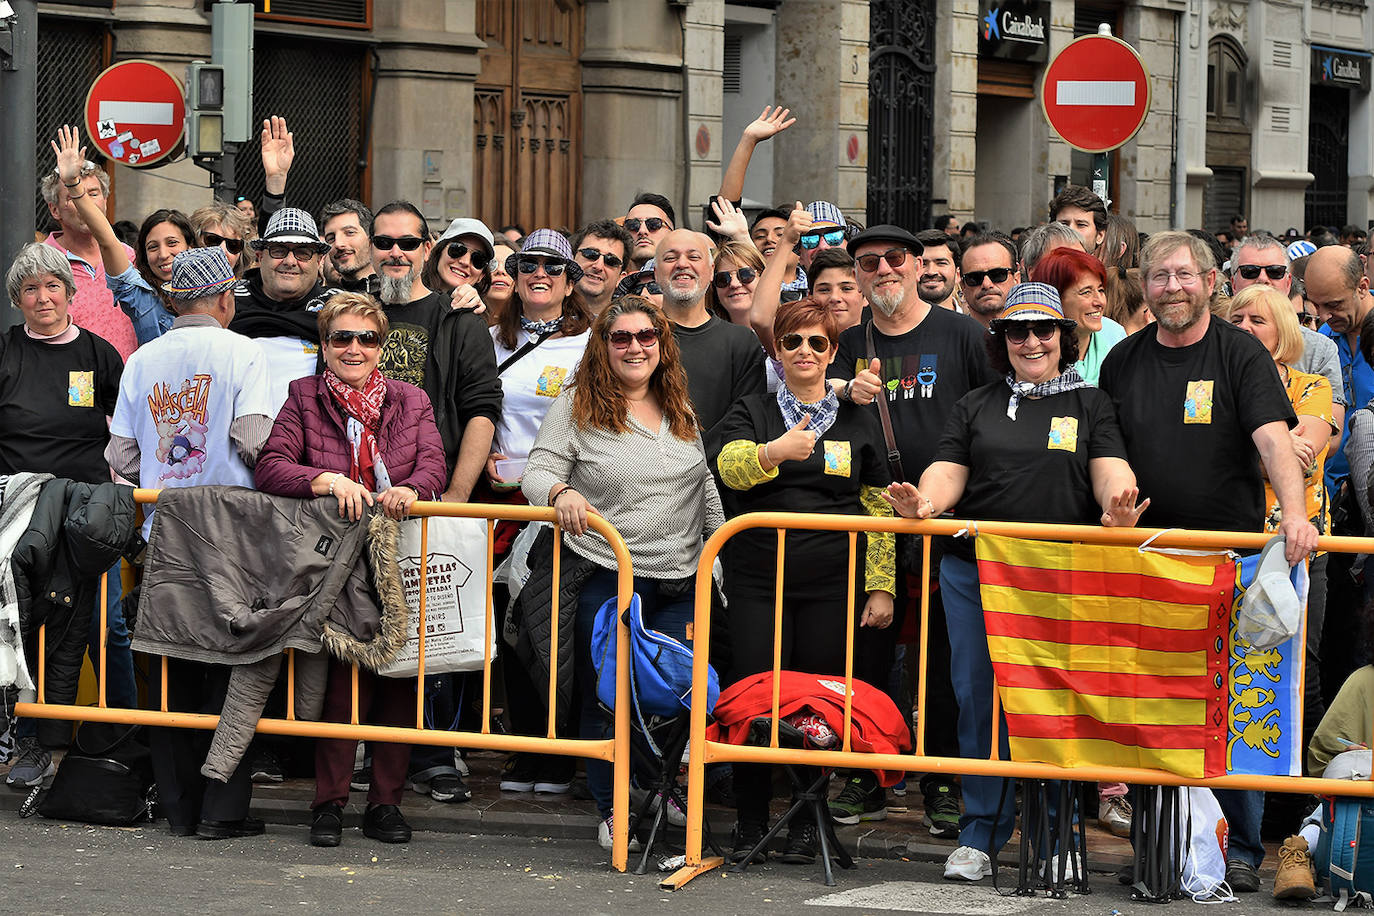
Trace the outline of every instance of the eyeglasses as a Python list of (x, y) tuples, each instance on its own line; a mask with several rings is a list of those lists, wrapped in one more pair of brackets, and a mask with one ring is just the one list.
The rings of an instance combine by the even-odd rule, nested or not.
[(648, 348), (655, 346), (659, 338), (659, 333), (656, 328), (650, 327), (634, 332), (626, 330), (618, 330), (612, 331), (606, 336), (610, 343), (618, 349), (628, 349), (632, 340), (638, 341), (641, 347)]
[(316, 248), (311, 245), (299, 245), (291, 246), (279, 244), (270, 244), (265, 247), (268, 256), (275, 260), (283, 260), (291, 253), (298, 262), (308, 262), (314, 259), (318, 253)]
[(973, 288), (982, 286), (985, 277), (995, 284), (1004, 283), (1012, 274), (1012, 269), (1000, 267), (982, 271), (971, 271), (962, 274), (962, 281), (965, 286)]
[(563, 274), (567, 265), (561, 261), (551, 261), (541, 258), (520, 258), (517, 262), (518, 272), (525, 274), (534, 274), (542, 267), (545, 273), (551, 277), (557, 277)]
[(670, 230), (673, 226), (664, 219), (657, 217), (651, 217), (643, 220), (636, 218), (626, 218), (623, 222), (623, 227), (631, 233), (637, 233), (643, 224), (650, 232), (656, 232), (667, 226)]
[(731, 285), (732, 277), (737, 277), (740, 285), (746, 285), (755, 280), (758, 275), (753, 268), (743, 267), (734, 272), (728, 271), (719, 271), (714, 274), (713, 283), (717, 289), (725, 289)]
[(1019, 345), (1025, 342), (1032, 331), (1040, 341), (1048, 341), (1057, 333), (1058, 325), (1052, 320), (1029, 322), (1015, 322), (1006, 326), (1003, 332), (1008, 342)]
[(1280, 280), (1288, 273), (1288, 266), (1281, 264), (1272, 265), (1241, 265), (1237, 267), (1237, 271), (1244, 279), (1253, 280), (1257, 279), (1262, 271), (1272, 280)]
[(905, 262), (909, 253), (908, 249), (904, 247), (897, 247), (887, 250), (881, 254), (871, 253), (858, 256), (855, 260), (860, 269), (870, 273), (876, 271), (880, 260), (885, 260), (889, 266), (894, 269), (901, 267)]
[(641, 295), (647, 292), (649, 295), (662, 295), (662, 290), (656, 280), (649, 280), (633, 284), (627, 288), (627, 295)]
[(830, 248), (839, 246), (844, 241), (844, 229), (834, 229), (821, 232), (809, 233), (801, 236), (800, 244), (803, 249), (810, 250), (818, 247), (822, 238)]
[(1296, 315), (1299, 322), (1303, 327), (1316, 328), (1318, 325), (1319, 316), (1310, 312), (1304, 311)]
[(404, 252), (410, 252), (416, 250), (424, 243), (425, 239), (415, 236), (394, 237), (383, 235), (372, 235), (371, 240), (372, 245), (380, 251), (388, 251), (397, 246)]
[(372, 330), (346, 330), (341, 329), (330, 331), (326, 338), (327, 342), (333, 346), (342, 349), (347, 348), (355, 339), (361, 347), (368, 349), (375, 349), (380, 346), (381, 340), (379, 332)]
[[(492, 258), (484, 252), (477, 249), (471, 249), (462, 242), (452, 241), (447, 244), (446, 252), (450, 260), (457, 261), (465, 255), (471, 254), (470, 261), (472, 267), (479, 271), (485, 270)], [(403, 250), (412, 250), (403, 246)]]
[(239, 255), (243, 249), (244, 243), (242, 239), (224, 237), (218, 234), (206, 232), (202, 234), (202, 247), (214, 247), (223, 245), (229, 254)]
[(1152, 288), (1163, 289), (1167, 287), (1170, 279), (1176, 280), (1181, 287), (1188, 287), (1200, 281), (1201, 275), (1195, 272), (1186, 270), (1172, 272), (1160, 271), (1150, 274), (1146, 281)]
[(622, 259), (615, 255), (602, 252), (594, 248), (582, 248), (577, 252), (582, 258), (590, 263), (594, 263), (599, 259), (603, 261), (607, 267), (613, 269), (621, 267), (624, 263)]
[(784, 349), (790, 352), (799, 349), (804, 339), (808, 344), (811, 350), (816, 353), (824, 353), (829, 349), (830, 341), (825, 335), (812, 335), (804, 338), (801, 334), (793, 333), (779, 337), (779, 342)]

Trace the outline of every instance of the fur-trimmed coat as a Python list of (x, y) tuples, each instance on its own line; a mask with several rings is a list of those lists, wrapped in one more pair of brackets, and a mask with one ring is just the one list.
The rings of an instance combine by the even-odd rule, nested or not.
[(335, 500), (280, 497), (242, 488), (209, 486), (162, 490), (153, 521), (133, 645), (136, 650), (233, 667), (227, 698), (203, 774), (226, 782), (243, 756), (279, 672), (283, 650), (297, 648), (295, 714), (300, 719), (318, 719), (322, 709), (328, 655), (375, 670), (392, 662), (406, 643), (408, 609), (397, 563), (399, 525), (374, 508), (364, 522), (352, 523), (339, 517)]

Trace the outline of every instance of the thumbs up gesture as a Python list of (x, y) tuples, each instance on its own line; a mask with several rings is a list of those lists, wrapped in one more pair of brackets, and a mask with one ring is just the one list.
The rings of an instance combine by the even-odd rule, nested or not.
[(874, 357), (869, 363), (868, 368), (861, 371), (856, 375), (853, 384), (850, 389), (850, 398), (855, 404), (865, 405), (872, 402), (879, 395), (883, 388), (880, 359)]
[(780, 437), (768, 444), (768, 457), (777, 464), (789, 460), (801, 461), (809, 457), (813, 452), (816, 440), (816, 434), (806, 428), (812, 418), (805, 414), (800, 421)]

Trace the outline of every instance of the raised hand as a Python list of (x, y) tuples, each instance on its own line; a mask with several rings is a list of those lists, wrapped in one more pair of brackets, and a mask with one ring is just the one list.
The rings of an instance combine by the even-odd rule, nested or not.
[(919, 492), (911, 482), (893, 482), (881, 495), (893, 508), (895, 513), (903, 517), (921, 519), (933, 517), (934, 508), (930, 499)]
[(720, 236), (749, 245), (753, 244), (749, 231), (748, 221), (743, 211), (736, 208), (730, 201), (720, 197), (714, 197), (709, 204), (716, 217), (716, 221), (706, 220), (707, 227)]
[(274, 115), (264, 121), (260, 139), (262, 163), (269, 193), (279, 194), (283, 192), (287, 175), (293, 163), (295, 154), (293, 133), (288, 130), (286, 120), (279, 116)]
[(77, 183), (80, 179), (86, 155), (86, 147), (82, 146), (78, 147), (79, 139), (79, 129), (75, 126), (59, 126), (57, 141), (51, 141), (51, 146), (56, 156), (57, 173), (61, 182), (65, 185)]
[(1137, 505), (1136, 501), (1139, 495), (1139, 489), (1135, 487), (1129, 487), (1117, 495), (1112, 497), (1101, 519), (1101, 525), (1108, 527), (1134, 527), (1150, 502), (1148, 497)]
[(783, 230), (783, 244), (790, 249), (799, 243), (802, 235), (809, 231), (814, 221), (811, 215), (801, 201), (797, 201)]
[(806, 459), (813, 453), (817, 435), (806, 428), (811, 420), (810, 415), (804, 415), (801, 420), (780, 437), (767, 444), (767, 457), (776, 464), (789, 460), (801, 461)]
[(796, 118), (790, 117), (790, 110), (782, 107), (765, 106), (758, 119), (752, 122), (745, 128), (743, 136), (754, 141), (755, 143), (770, 139), (796, 122)]
[(857, 373), (850, 389), (850, 398), (853, 403), (863, 405), (871, 403), (883, 390), (880, 359), (875, 357), (870, 362), (868, 368)]

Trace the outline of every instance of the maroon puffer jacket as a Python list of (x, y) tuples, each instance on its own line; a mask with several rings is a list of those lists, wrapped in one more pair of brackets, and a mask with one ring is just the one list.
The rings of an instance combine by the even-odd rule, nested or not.
[[(322, 473), (337, 472), (347, 474), (351, 463), (351, 450), (346, 433), (346, 416), (330, 395), (321, 376), (308, 376), (290, 383), (288, 397), (259, 456), (254, 473), (256, 489), (267, 493), (300, 498), (312, 498), (311, 481)], [(414, 385), (387, 379), (377, 443), (393, 485), (413, 487), (423, 501), (437, 499), (447, 486), (445, 456), (428, 395)]]

